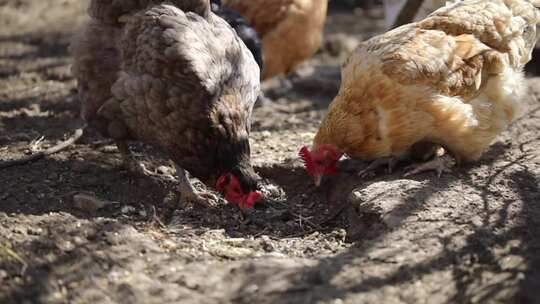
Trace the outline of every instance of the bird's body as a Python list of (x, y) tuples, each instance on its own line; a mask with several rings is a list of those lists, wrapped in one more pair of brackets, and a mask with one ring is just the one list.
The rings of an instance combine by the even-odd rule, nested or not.
[(88, 13), (93, 19), (112, 26), (120, 26), (124, 23), (121, 19), (122, 16), (129, 16), (154, 5), (165, 3), (172, 5), (185, 12), (193, 12), (205, 18), (209, 15), (211, 8), (209, 2), (206, 0), (91, 0), (88, 9)]
[(74, 72), (79, 82), (79, 93), (83, 104), (82, 117), (92, 125), (96, 126), (103, 134), (116, 140), (121, 150), (126, 150), (125, 141), (138, 140), (160, 148), (169, 155), (176, 165), (186, 170), (209, 186), (214, 186), (220, 177), (230, 173), (237, 178), (246, 193), (255, 190), (258, 177), (251, 166), (249, 136), (252, 109), (259, 92), (259, 69), (252, 55), (228, 24), (222, 19), (210, 12), (206, 16), (190, 11), (186, 12), (172, 5), (154, 5), (125, 17), (125, 24), (106, 23), (99, 20), (90, 20), (75, 38), (72, 48), (75, 57)]
[(527, 91), (522, 68), (530, 60), (531, 52), (537, 40), (536, 26), (540, 23), (540, 11), (527, 0), (468, 0), (442, 8), (422, 21), (406, 25), (363, 42), (343, 65), (341, 87), (320, 127), (313, 144), (313, 151), (330, 146), (355, 158), (370, 160), (391, 156), (399, 157), (409, 152), (414, 143), (431, 142), (447, 149), (458, 159), (469, 161), (477, 160), (488, 147), (493, 140), (519, 113), (520, 104)]
[(297, 65), (314, 54), (322, 44), (322, 33), (326, 16), (328, 0), (224, 0), (223, 3), (243, 15), (258, 33), (262, 40), (264, 59), (263, 80), (281, 74), (286, 74), (293, 70)]

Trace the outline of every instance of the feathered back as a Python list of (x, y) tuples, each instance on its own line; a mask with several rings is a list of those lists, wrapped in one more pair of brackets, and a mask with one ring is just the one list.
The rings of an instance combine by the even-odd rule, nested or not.
[[(249, 161), (249, 143), (248, 138), (251, 112), (259, 92), (259, 69), (253, 57), (231, 27), (221, 18), (211, 13), (207, 19), (191, 12), (187, 13), (171, 5), (158, 5), (133, 15), (125, 25), (119, 44), (121, 68), (118, 79), (112, 87), (113, 94), (123, 113), (122, 118), (135, 138), (159, 146), (169, 153), (172, 159), (198, 178), (206, 182), (216, 173), (230, 172), (237, 176), (241, 184), (249, 184), (235, 171), (244, 160), (246, 167), (252, 171)], [(112, 102), (110, 107), (104, 107), (103, 114), (109, 108), (116, 108)]]
[[(429, 30), (436, 29), (455, 36), (466, 34), (472, 34), (485, 44), (496, 50), (509, 54), (509, 59), (514, 67), (521, 67), (530, 60), (530, 55), (537, 40), (537, 30), (540, 19), (538, 0), (494, 0), (490, 1), (457, 1), (438, 10), (418, 23), (418, 27)], [(463, 20), (467, 20), (466, 24)]]
[(118, 24), (120, 16), (127, 14), (133, 14), (152, 5), (155, 5), (165, 3), (173, 5), (186, 12), (193, 12), (207, 18), (210, 13), (210, 0), (91, 0), (88, 10), (88, 14), (93, 18), (104, 22), (108, 24)]

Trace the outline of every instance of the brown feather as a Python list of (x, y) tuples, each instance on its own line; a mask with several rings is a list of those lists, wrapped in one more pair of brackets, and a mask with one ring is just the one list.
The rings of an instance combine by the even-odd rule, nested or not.
[(91, 0), (88, 10), (89, 15), (93, 18), (104, 22), (111, 25), (118, 25), (120, 16), (128, 14), (130, 15), (138, 12), (151, 6), (163, 3), (171, 4), (186, 12), (193, 12), (207, 18), (210, 12), (210, 0)]
[[(103, 86), (103, 91), (87, 90), (84, 107), (92, 110), (87, 119), (105, 121), (109, 136), (124, 137), (119, 139), (136, 139), (156, 146), (167, 152), (174, 161), (193, 175), (211, 186), (221, 174), (229, 172), (245, 175), (236, 175), (245, 189), (252, 192), (257, 177), (251, 166), (248, 136), (252, 109), (259, 92), (259, 69), (253, 57), (229, 25), (222, 19), (212, 14), (205, 18), (197, 14), (183, 11), (173, 6), (159, 5), (142, 11), (130, 17), (123, 29), (108, 38), (117, 40), (111, 52), (117, 55), (115, 63), (117, 72), (108, 76), (108, 87), (97, 77), (87, 74), (88, 69), (107, 72), (109, 68), (98, 61), (100, 38), (83, 30), (74, 43), (76, 68), (76, 77), (81, 81)], [(84, 47), (89, 47), (88, 52), (98, 50), (91, 61), (84, 61)]]
[(267, 79), (276, 75), (289, 73), (300, 63), (314, 54), (321, 45), (323, 28), (326, 17), (328, 0), (224, 0), (224, 4), (240, 12), (256, 30), (262, 40), (265, 57), (263, 79)]
[(314, 142), (315, 148), (324, 144), (334, 145), (351, 156), (366, 159), (403, 155), (417, 142), (435, 143), (444, 146), (460, 159), (474, 160), (480, 157), (495, 137), (517, 116), (521, 99), (527, 91), (523, 79), (522, 67), (530, 60), (530, 52), (536, 41), (536, 28), (540, 21), (540, 13), (527, 0), (465, 0), (439, 10), (422, 21), (400, 27), (362, 43), (343, 65), (341, 87), (319, 129)]

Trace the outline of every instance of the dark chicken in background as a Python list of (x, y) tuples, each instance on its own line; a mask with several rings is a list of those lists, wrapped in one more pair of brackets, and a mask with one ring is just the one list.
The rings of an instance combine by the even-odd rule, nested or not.
[(231, 26), (246, 45), (253, 55), (261, 70), (263, 69), (263, 54), (261, 41), (257, 33), (240, 13), (222, 4), (222, 0), (211, 0), (211, 7), (213, 12), (224, 19)]
[[(176, 165), (183, 199), (203, 204), (210, 204), (217, 199), (211, 192), (197, 192), (186, 177), (186, 170), (208, 186), (217, 188), (229, 202), (246, 207), (252, 206), (261, 196), (256, 190), (259, 178), (251, 165), (249, 137), (252, 110), (260, 89), (260, 73), (256, 61), (237, 35), (223, 19), (210, 12), (210, 1), (172, 1), (182, 6), (154, 4), (162, 1), (114, 1), (92, 0), (89, 11), (93, 19), (86, 23), (74, 39), (71, 48), (74, 58), (73, 72), (77, 79), (79, 94), (82, 104), (82, 118), (106, 136), (114, 139), (128, 168), (139, 172), (143, 169), (133, 158), (127, 146), (128, 141), (135, 140), (156, 146), (168, 154)], [(151, 6), (134, 5), (143, 3)]]

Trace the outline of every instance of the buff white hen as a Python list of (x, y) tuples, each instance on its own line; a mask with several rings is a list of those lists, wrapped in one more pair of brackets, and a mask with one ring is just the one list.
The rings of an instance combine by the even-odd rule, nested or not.
[[(418, 144), (440, 145), (457, 160), (472, 161), (479, 159), (494, 139), (518, 115), (521, 102), (527, 90), (522, 68), (531, 58), (531, 52), (538, 38), (538, 25), (540, 21), (540, 2), (523, 0), (467, 0), (443, 7), (420, 22), (408, 24), (363, 42), (343, 65), (341, 87), (316, 135), (311, 153), (306, 146), (301, 150), (308, 172), (318, 185), (323, 175), (335, 172), (338, 159), (344, 154), (363, 160), (393, 159), (405, 156)], [(412, 171), (417, 172), (426, 169), (444, 169), (440, 157)]]
[(281, 74), (286, 74), (293, 70), (297, 65), (314, 54), (322, 44), (322, 34), (327, 12), (328, 0), (223, 0), (223, 4), (241, 13), (255, 29), (262, 40), (264, 59), (264, 66), (261, 79), (266, 79)]

